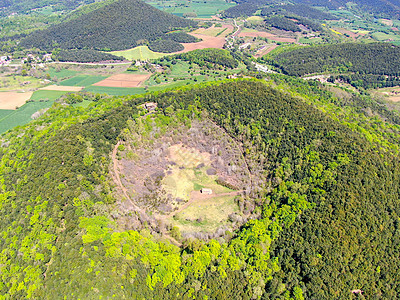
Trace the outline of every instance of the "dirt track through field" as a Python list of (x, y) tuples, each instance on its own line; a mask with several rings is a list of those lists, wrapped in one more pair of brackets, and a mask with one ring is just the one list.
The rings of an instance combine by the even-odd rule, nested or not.
[(0, 109), (4, 109), (13, 110), (25, 104), (27, 100), (29, 100), (34, 92), (17, 93), (19, 92), (0, 92)]
[(94, 86), (113, 87), (132, 88), (141, 86), (146, 80), (150, 78), (151, 74), (147, 74), (120, 74), (114, 75), (99, 82), (94, 84)]

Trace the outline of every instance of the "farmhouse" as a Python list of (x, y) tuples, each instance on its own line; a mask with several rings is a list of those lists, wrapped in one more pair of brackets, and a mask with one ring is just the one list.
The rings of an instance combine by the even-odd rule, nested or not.
[(211, 195), (212, 193), (212, 189), (207, 188), (203, 188), (199, 191), (203, 194), (206, 194)]
[(154, 111), (157, 107), (157, 103), (151, 102), (147, 102), (149, 103), (145, 103), (145, 108), (149, 111)]

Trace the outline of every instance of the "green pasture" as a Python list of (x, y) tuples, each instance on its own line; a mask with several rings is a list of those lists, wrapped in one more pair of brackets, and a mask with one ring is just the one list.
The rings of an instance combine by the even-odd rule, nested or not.
[(68, 69), (69, 68), (58, 68), (50, 67), (47, 71), (51, 78), (56, 77), (61, 80), (74, 76), (78, 73), (77, 71)]
[(380, 41), (392, 40), (395, 41), (400, 41), (400, 35), (393, 34), (389, 34), (382, 32), (374, 32), (376, 33), (372, 33), (372, 37), (377, 40)]
[(223, 0), (205, 0), (207, 1), (199, 0), (190, 1), (180, 0), (171, 0), (163, 1), (159, 1), (152, 1), (146, 2), (149, 4), (159, 9), (182, 17), (184, 13), (196, 13), (198, 18), (210, 18), (220, 12), (236, 5), (234, 2), (228, 3)]
[(20, 126), (26, 124), (32, 120), (31, 116), (36, 112), (42, 109), (51, 107), (54, 101), (45, 101), (41, 102), (38, 101), (34, 102), (29, 102), (25, 104), (16, 110), (8, 111), (10, 110), (0, 110), (0, 134), (5, 132), (17, 126)]
[(85, 87), (91, 85), (100, 81), (108, 77), (106, 76), (97, 76), (83, 75), (79, 75), (62, 81), (58, 83), (58, 85), (63, 86), (81, 86)]
[(121, 56), (128, 60), (133, 60), (131, 61), (138, 60), (142, 60), (157, 59), (165, 56), (170, 54), (162, 53), (160, 53), (152, 51), (146, 46), (139, 46), (134, 48), (126, 50), (107, 52), (117, 56)]
[(32, 96), (31, 95), (31, 100), (36, 101), (44, 101), (48, 100), (50, 101), (54, 101), (60, 97), (69, 92), (63, 91), (56, 91), (41, 90), (34, 92)]
[(93, 93), (106, 94), (118, 96), (131, 95), (144, 93), (147, 91), (143, 88), (124, 88), (112, 87), (92, 86), (87, 86), (83, 91), (91, 92)]

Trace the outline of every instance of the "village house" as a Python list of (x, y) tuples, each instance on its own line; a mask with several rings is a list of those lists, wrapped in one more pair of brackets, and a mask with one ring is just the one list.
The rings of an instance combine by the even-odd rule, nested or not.
[(212, 193), (212, 189), (207, 188), (203, 188), (199, 191), (203, 194), (211, 195)]
[(150, 113), (150, 111), (154, 111), (157, 107), (157, 103), (151, 102), (145, 103), (145, 109), (147, 109)]

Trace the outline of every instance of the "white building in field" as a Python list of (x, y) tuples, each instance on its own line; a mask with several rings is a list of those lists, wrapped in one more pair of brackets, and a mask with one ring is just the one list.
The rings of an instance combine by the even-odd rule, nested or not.
[(199, 191), (203, 194), (211, 195), (212, 193), (212, 189), (207, 188), (203, 188)]

